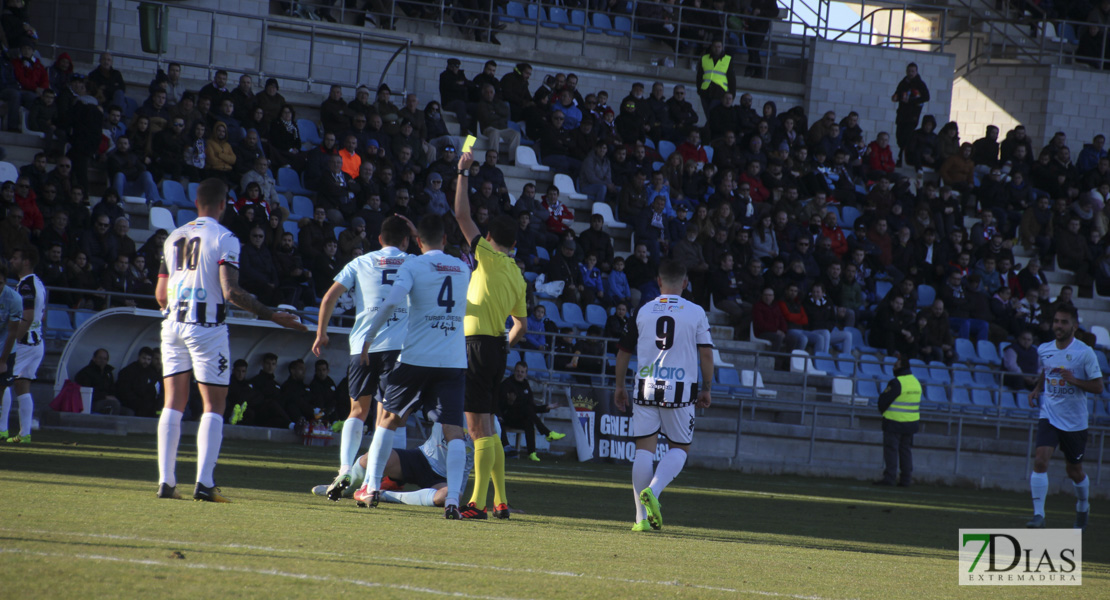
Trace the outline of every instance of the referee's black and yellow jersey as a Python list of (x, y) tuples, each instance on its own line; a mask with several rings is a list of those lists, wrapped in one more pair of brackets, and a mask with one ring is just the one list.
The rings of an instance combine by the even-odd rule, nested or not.
[(478, 236), (472, 243), (477, 266), (471, 277), (467, 294), (467, 305), (464, 320), (464, 332), (466, 336), (483, 335), (500, 337), (504, 335), (507, 317), (511, 315), (522, 319), (527, 317), (526, 295), (526, 283), (513, 258), (494, 249), (485, 238)]

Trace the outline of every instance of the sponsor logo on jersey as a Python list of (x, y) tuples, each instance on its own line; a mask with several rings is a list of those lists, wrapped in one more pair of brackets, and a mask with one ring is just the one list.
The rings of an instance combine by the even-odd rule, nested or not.
[(202, 287), (195, 288), (189, 287), (179, 287), (176, 296), (178, 300), (187, 300), (206, 301), (208, 295), (206, 290)]
[(660, 365), (658, 359), (656, 362), (640, 368), (638, 373), (640, 378), (646, 379), (650, 378), (672, 380), (685, 380), (685, 369), (680, 367), (667, 367)]
[(657, 304), (652, 306), (652, 312), (656, 313), (660, 313), (665, 312), (667, 308), (665, 305), (661, 304)]
[(401, 257), (382, 257), (377, 259), (377, 266), (381, 267), (394, 266), (400, 266), (404, 264), (405, 260)]
[(432, 264), (437, 272), (454, 272), (458, 273), (462, 271), (459, 266), (443, 264), (437, 263)]

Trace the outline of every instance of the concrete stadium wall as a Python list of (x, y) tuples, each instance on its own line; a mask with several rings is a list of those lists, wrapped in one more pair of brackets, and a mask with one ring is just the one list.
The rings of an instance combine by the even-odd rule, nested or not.
[(865, 140), (870, 141), (880, 131), (888, 131), (891, 135), (891, 143), (895, 146), (894, 129), (896, 106), (890, 98), (905, 73), (905, 66), (912, 61), (918, 64), (921, 77), (929, 87), (931, 99), (923, 108), (923, 114), (933, 114), (941, 125), (948, 120), (952, 99), (952, 75), (955, 64), (955, 55), (943, 53), (928, 53), (828, 41), (819, 39), (814, 41), (812, 65), (807, 78), (805, 108), (812, 123), (828, 110), (835, 111), (839, 120), (855, 109), (860, 115), (860, 125), (864, 132)]
[(1074, 157), (1083, 143), (1088, 143), (1095, 134), (1110, 132), (1110, 114), (1106, 110), (1106, 90), (1110, 88), (1110, 75), (1082, 67), (1054, 65), (987, 65), (956, 81), (953, 95), (952, 116), (961, 124), (961, 138), (969, 142), (982, 136), (986, 126), (992, 124), (999, 126), (1003, 134), (1018, 124), (1023, 124), (1039, 150), (1057, 130), (1068, 134)]

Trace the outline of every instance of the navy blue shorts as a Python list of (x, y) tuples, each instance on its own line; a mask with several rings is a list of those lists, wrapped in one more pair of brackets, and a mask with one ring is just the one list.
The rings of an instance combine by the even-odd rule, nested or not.
[(368, 353), (369, 365), (362, 365), (358, 354), (351, 356), (347, 371), (350, 398), (357, 399), (368, 396), (372, 398), (380, 391), (384, 398), (384, 387), (382, 383), (395, 366), (399, 350)]
[(422, 488), (431, 488), (440, 483), (446, 483), (446, 479), (433, 470), (424, 453), (418, 448), (396, 450), (401, 470), (401, 481), (397, 482), (402, 485), (412, 484)]
[(1078, 464), (1082, 462), (1088, 435), (1087, 430), (1075, 431), (1064, 431), (1057, 428), (1050, 423), (1048, 419), (1042, 418), (1038, 423), (1036, 442), (1036, 447), (1059, 447), (1063, 453), (1066, 460), (1069, 464)]
[(466, 377), (464, 368), (443, 368), (416, 366), (398, 362), (387, 377), (383, 405), (386, 410), (397, 415), (404, 416), (421, 407), (427, 418), (432, 421), (445, 425), (464, 426), (464, 400)]

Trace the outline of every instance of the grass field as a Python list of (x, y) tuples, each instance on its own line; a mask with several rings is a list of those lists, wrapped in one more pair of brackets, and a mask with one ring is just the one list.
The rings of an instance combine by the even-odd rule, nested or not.
[[(309, 495), (312, 484), (327, 483), (334, 474), (335, 449), (226, 441), (216, 479), (233, 503), (220, 505), (155, 499), (155, 439), (147, 436), (111, 437), (43, 431), (31, 446), (0, 445), (0, 598), (297, 598), (345, 596), (407, 598), (447, 596), (470, 598), (847, 598), (1110, 598), (1110, 511), (1096, 500), (1084, 542), (1084, 586), (1080, 589), (958, 587), (956, 553), (958, 528), (1020, 528), (1031, 511), (1025, 494), (928, 487), (878, 488), (856, 481), (742, 475), (689, 469), (661, 497), (666, 528), (659, 533), (631, 534), (632, 506), (628, 467), (559, 461), (530, 464), (509, 460), (512, 505), (526, 512), (507, 522), (445, 522), (440, 509), (387, 505), (375, 510), (358, 510), (350, 499), (337, 504)], [(1075, 502), (1069, 495), (1049, 497), (1049, 526), (1070, 526)], [(195, 449), (185, 437), (178, 470), (179, 482), (193, 481)]]

